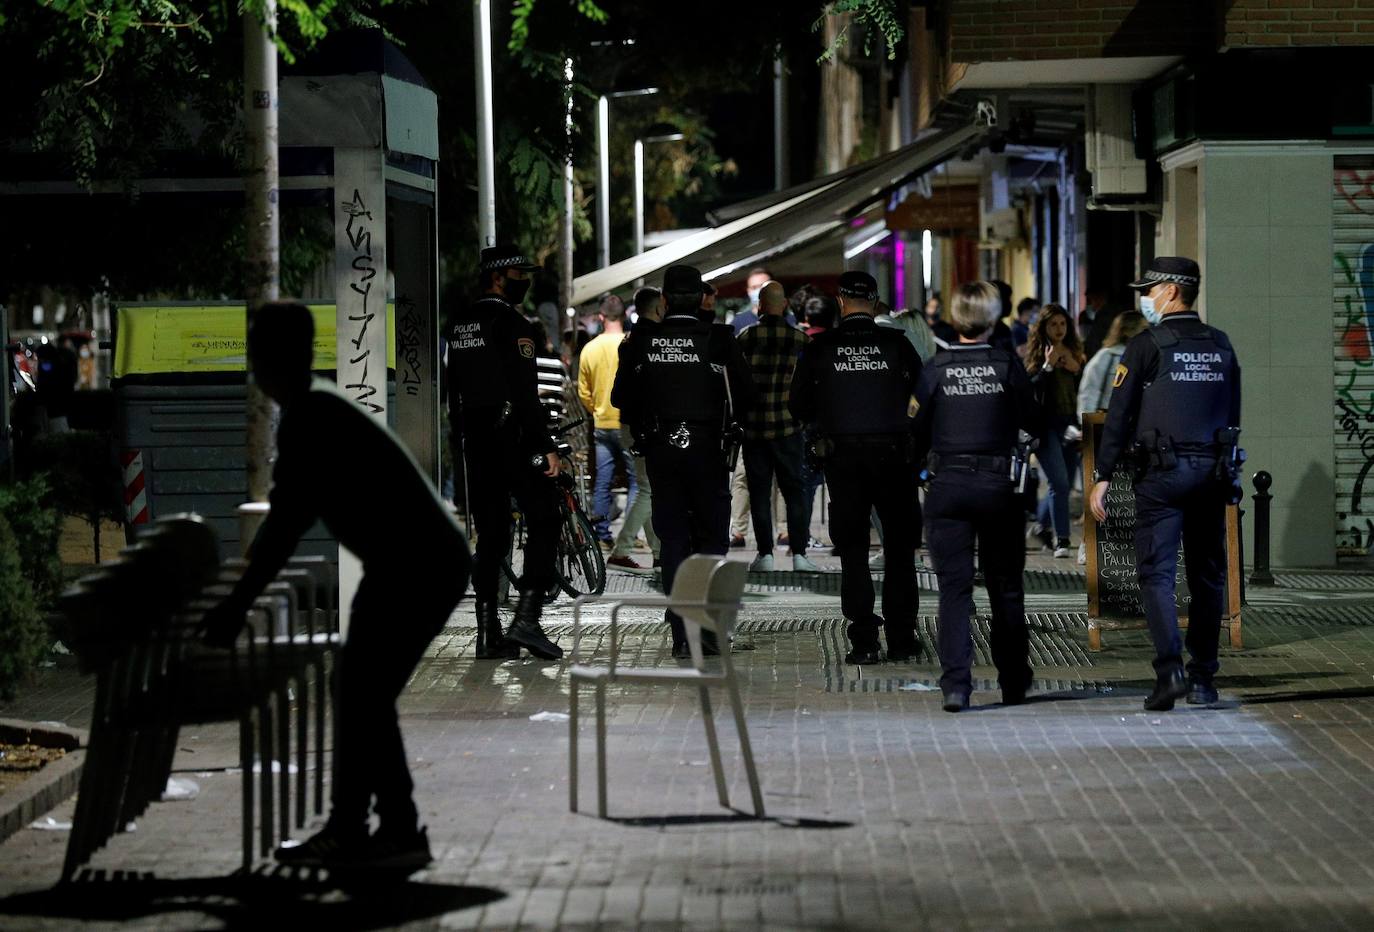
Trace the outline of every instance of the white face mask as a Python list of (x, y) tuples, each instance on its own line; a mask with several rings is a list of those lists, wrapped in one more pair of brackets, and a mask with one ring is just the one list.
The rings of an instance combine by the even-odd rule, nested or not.
[(1141, 294), (1139, 301), (1139, 308), (1141, 313), (1146, 319), (1151, 326), (1158, 324), (1162, 318), (1162, 314), (1157, 310), (1153, 299), (1145, 294)]
[(758, 288), (748, 289), (747, 294), (751, 307), (757, 307), (759, 303), (759, 298), (761, 291), (761, 287)]

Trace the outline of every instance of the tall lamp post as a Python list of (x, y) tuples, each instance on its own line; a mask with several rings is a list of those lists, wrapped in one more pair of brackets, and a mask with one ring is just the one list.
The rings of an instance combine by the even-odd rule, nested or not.
[(648, 134), (635, 140), (634, 147), (634, 248), (636, 256), (644, 252), (645, 225), (644, 196), (644, 150), (646, 144), (678, 141), (684, 139), (684, 134), (675, 127), (668, 124), (657, 124), (649, 129)]
[(597, 214), (598, 268), (604, 268), (610, 265), (610, 214), (609, 103), (611, 99), (646, 96), (659, 93), (657, 86), (638, 89), (612, 92), (602, 95), (598, 101), (598, 171)]

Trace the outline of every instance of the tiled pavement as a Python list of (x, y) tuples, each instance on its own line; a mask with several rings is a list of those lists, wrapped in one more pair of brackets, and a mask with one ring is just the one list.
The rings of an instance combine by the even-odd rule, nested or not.
[[(173, 928), (284, 922), (369, 928), (408, 923), (417, 928), (938, 928), (999, 927), (1214, 928), (1367, 927), (1374, 912), (1374, 609), (1374, 577), (1343, 576), (1338, 587), (1312, 573), (1285, 576), (1289, 589), (1253, 592), (1243, 651), (1223, 650), (1223, 708), (1142, 713), (1149, 672), (1143, 632), (1112, 633), (1100, 655), (1086, 652), (1081, 595), (1051, 586), (1031, 599), (1039, 700), (1018, 709), (998, 706), (991, 667), (979, 666), (974, 712), (953, 717), (939, 711), (932, 663), (846, 667), (836, 597), (821, 583), (782, 576), (752, 585), (737, 657), (770, 819), (762, 823), (724, 813), (716, 806), (695, 698), (685, 690), (614, 689), (610, 698), (611, 822), (567, 812), (567, 725), (530, 722), (534, 712), (567, 710), (566, 668), (532, 661), (496, 665), (472, 660), (470, 616), (457, 615), (420, 669), (402, 703), (407, 740), (438, 864), (402, 888), (348, 895), (290, 879), (222, 880), (237, 864), (238, 787), (234, 731), (209, 727), (183, 733), (177, 765), (201, 785), (195, 801), (158, 804), (92, 861), (94, 876), (52, 893), (65, 841), (64, 832), (22, 831), (0, 848), (0, 928), (69, 927), (75, 918)], [(0, 715), (85, 723), (88, 688), (63, 665)], [(628, 615), (626, 662), (669, 663), (665, 631), (645, 614)], [(748, 808), (730, 724), (721, 726), (732, 799)], [(593, 615), (585, 650), (604, 654), (605, 615)], [(589, 734), (584, 735), (584, 807), (594, 802)], [(550, 613), (566, 644), (566, 602)], [(70, 819), (70, 802), (52, 816)]]

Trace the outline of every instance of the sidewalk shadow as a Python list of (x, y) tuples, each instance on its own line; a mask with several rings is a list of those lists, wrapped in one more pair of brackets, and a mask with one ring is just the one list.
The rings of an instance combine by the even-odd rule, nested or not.
[(1295, 691), (1244, 697), (1239, 701), (1243, 705), (1322, 701), (1334, 701), (1374, 698), (1374, 687), (1354, 687), (1346, 689)]
[(727, 813), (685, 814), (662, 816), (622, 817), (608, 817), (606, 821), (630, 827), (668, 828), (682, 826), (745, 823), (772, 825), (789, 829), (833, 830), (853, 827), (855, 823), (847, 821), (785, 816), (769, 816), (759, 819), (750, 813), (734, 810)]
[(1108, 693), (1097, 689), (1085, 688), (1084, 689), (1058, 690), (1051, 692), (1038, 692), (1027, 695), (1022, 703), (1014, 705), (1008, 705), (1001, 701), (990, 697), (988, 702), (976, 703), (979, 693), (975, 692), (973, 697), (976, 704), (971, 704), (957, 715), (967, 715), (971, 713), (986, 713), (1019, 708), (1029, 706), (1060, 702), (1072, 702), (1111, 699), (1119, 697), (1119, 693), (1114, 690)]
[(408, 881), (356, 883), (343, 886), (320, 875), (270, 868), (245, 875), (239, 873), (225, 877), (161, 879), (150, 873), (87, 871), (50, 889), (14, 894), (0, 900), (0, 915), (95, 921), (120, 922), (166, 914), (200, 913), (236, 928), (265, 920), (270, 927), (381, 929), (479, 906), (504, 898), (506, 894), (492, 888)]

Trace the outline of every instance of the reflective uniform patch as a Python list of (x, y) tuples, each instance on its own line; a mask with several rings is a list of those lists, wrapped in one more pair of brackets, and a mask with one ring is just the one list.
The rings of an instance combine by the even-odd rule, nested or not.
[(1128, 374), (1128, 368), (1123, 364), (1118, 363), (1115, 373), (1113, 383), (1113, 388), (1120, 388), (1124, 382)]
[(535, 354), (535, 349), (533, 340), (526, 338), (518, 338), (517, 344), (520, 354), (526, 358), (534, 358)]

